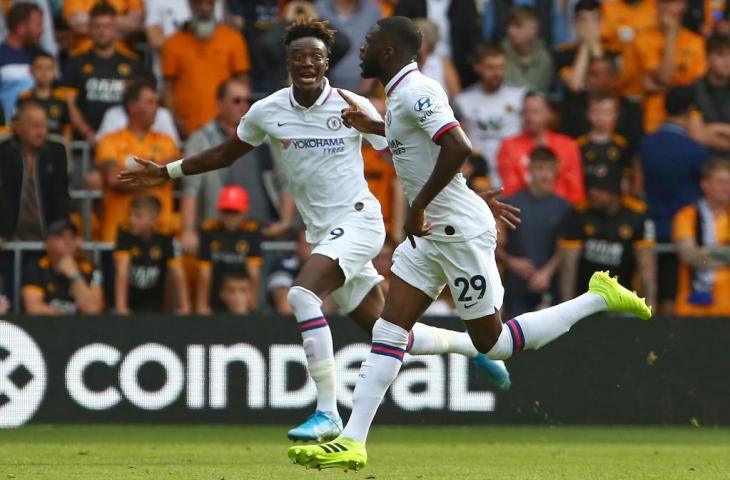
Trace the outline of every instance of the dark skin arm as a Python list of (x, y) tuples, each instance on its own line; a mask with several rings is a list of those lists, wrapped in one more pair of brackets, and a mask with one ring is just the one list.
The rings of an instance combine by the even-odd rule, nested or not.
[[(217, 146), (186, 158), (183, 164), (183, 174), (188, 175), (194, 175), (230, 166), (237, 159), (256, 148), (235, 138), (230, 138)], [(161, 166), (153, 162), (135, 157), (135, 161), (143, 168), (122, 171), (118, 177), (120, 181), (131, 186), (153, 187), (161, 184), (169, 179), (168, 173), (165, 166)]]

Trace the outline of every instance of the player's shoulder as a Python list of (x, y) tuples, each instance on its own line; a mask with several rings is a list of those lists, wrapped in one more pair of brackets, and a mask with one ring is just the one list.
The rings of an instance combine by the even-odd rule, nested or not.
[(582, 135), (576, 138), (575, 141), (578, 146), (582, 148), (583, 147), (587, 145), (590, 141), (589, 137), (586, 133), (586, 135)]
[(290, 106), (289, 94), (290, 88), (286, 87), (278, 90), (258, 100), (252, 104), (247, 115), (252, 112), (254, 113), (262, 112), (272, 108)]
[(612, 134), (611, 139), (613, 143), (621, 148), (627, 148), (628, 146), (628, 140), (623, 136), (617, 133), (613, 133), (615, 134)]
[(635, 197), (631, 196), (624, 196), (621, 201), (622, 205), (626, 211), (630, 212), (633, 215), (644, 216), (647, 211), (647, 204), (643, 201)]

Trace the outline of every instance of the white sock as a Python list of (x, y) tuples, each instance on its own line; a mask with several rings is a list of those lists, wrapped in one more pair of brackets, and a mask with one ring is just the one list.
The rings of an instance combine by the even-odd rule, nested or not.
[(339, 416), (337, 408), (334, 356), (331, 332), (326, 319), (323, 314), (321, 308), (322, 300), (312, 292), (302, 287), (293, 286), (288, 293), (288, 300), (300, 328), (305, 352), (308, 364), (308, 371), (316, 386), (317, 392), (317, 410), (328, 412), (335, 416)]
[(420, 323), (416, 323), (413, 327), (409, 335), (409, 341), (406, 351), (411, 354), (416, 355), (428, 355), (448, 353), (457, 353), (472, 358), (476, 356), (478, 352), (474, 346), (468, 333), (439, 328), (430, 326)]
[(371, 351), (361, 366), (353, 394), (353, 410), (341, 436), (365, 443), (368, 432), (376, 412), (387, 390), (396, 377), (400, 369), (408, 340), (408, 331), (381, 318), (376, 321), (372, 333), (372, 344)]
[(508, 358), (515, 353), (525, 349), (538, 349), (568, 332), (573, 325), (583, 318), (593, 314), (606, 310), (607, 306), (604, 299), (598, 295), (591, 293), (585, 293), (573, 299), (543, 310), (525, 313), (505, 323), (496, 344), (487, 354), (490, 359), (501, 360)]

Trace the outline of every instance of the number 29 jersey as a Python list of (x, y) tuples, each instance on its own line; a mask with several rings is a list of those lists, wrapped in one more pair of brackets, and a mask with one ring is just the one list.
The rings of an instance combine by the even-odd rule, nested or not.
[[(280, 90), (254, 104), (241, 120), (237, 129), (237, 139), (257, 147), (267, 139), (275, 153), (281, 159), (289, 184), (289, 190), (307, 228), (307, 242), (317, 244), (328, 235), (334, 223), (349, 212), (360, 210), (369, 217), (383, 218), (379, 203), (369, 190), (365, 179), (361, 145), (363, 136), (379, 151), (388, 147), (384, 138), (376, 135), (363, 135), (353, 128), (346, 128), (340, 118), (341, 110), (347, 107), (347, 103), (336, 93), (325, 78), (325, 87), (321, 95), (311, 107), (305, 108), (297, 103), (291, 87)], [(375, 118), (380, 118), (376, 109), (368, 100), (353, 93), (347, 92), (367, 114)]]
[[(419, 73), (416, 63), (405, 66), (386, 85), (387, 100), (386, 105), (385, 133), (398, 177), (405, 190), (409, 203), (413, 201), (434, 170), (441, 148), (436, 142), (446, 131), (459, 126), (443, 89), (437, 82)], [(426, 208), (426, 220), (432, 223), (432, 234), (426, 238), (434, 241), (457, 242), (468, 240), (496, 227), (494, 217), (485, 202), (468, 187), (462, 174), (458, 172)]]

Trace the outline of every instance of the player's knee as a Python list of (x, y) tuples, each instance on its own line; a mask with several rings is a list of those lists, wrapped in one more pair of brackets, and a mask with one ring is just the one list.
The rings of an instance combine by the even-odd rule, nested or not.
[(408, 331), (401, 327), (381, 318), (376, 321), (372, 331), (372, 339), (374, 343), (383, 343), (400, 348), (405, 350), (408, 342)]
[(480, 338), (476, 339), (472, 338), (472, 342), (475, 348), (481, 353), (486, 354), (492, 350), (497, 343), (497, 339), (490, 337), (492, 336), (487, 336), (484, 338)]
[(294, 286), (289, 289), (287, 296), (287, 299), (295, 315), (299, 312), (315, 307), (316, 308), (320, 307), (322, 302), (316, 294), (305, 288), (298, 286)]

